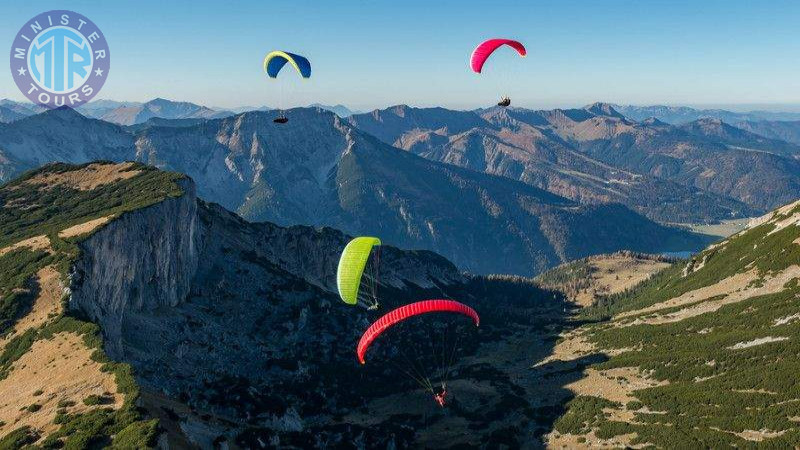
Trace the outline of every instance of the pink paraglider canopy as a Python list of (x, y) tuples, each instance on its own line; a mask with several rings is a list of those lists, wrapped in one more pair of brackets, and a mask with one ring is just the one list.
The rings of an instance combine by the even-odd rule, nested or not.
[(526, 56), (526, 49), (520, 42), (507, 39), (489, 39), (476, 47), (471, 56), (471, 67), (474, 72), (480, 73), (485, 62), (494, 51), (503, 45), (507, 45), (513, 48), (522, 56)]

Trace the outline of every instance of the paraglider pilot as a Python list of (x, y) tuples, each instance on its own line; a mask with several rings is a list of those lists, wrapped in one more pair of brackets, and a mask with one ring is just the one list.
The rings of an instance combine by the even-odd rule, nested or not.
[(434, 399), (436, 402), (440, 407), (444, 407), (445, 406), (447, 393), (446, 389), (444, 389), (439, 393), (435, 393), (434, 395)]

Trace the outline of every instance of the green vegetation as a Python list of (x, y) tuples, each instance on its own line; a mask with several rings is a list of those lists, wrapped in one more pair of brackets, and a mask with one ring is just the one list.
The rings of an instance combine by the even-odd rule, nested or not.
[(31, 329), (22, 334), (15, 336), (12, 340), (8, 342), (0, 355), (0, 380), (6, 378), (12, 364), (30, 349), (37, 335), (36, 330)]
[[(557, 423), (557, 429), (584, 434), (591, 423), (599, 439), (636, 432), (631, 445), (651, 445), (661, 448), (703, 448), (748, 447), (791, 448), (800, 443), (800, 385), (797, 374), (800, 369), (800, 320), (796, 320), (800, 295), (800, 284), (793, 279), (777, 293), (756, 296), (724, 306), (716, 311), (658, 325), (642, 324), (617, 327), (600, 324), (591, 327), (591, 338), (601, 350), (626, 349), (621, 353), (593, 366), (598, 370), (635, 366), (652, 378), (667, 384), (634, 391), (636, 399), (624, 406), (636, 416), (631, 423), (611, 421), (597, 413), (599, 409), (592, 400), (572, 401), (567, 412)], [(760, 276), (750, 287), (761, 286), (768, 277), (800, 263), (800, 245), (792, 243), (800, 237), (800, 227), (793, 226), (777, 229), (773, 223), (764, 223), (700, 254), (687, 263), (673, 266), (634, 290), (588, 310), (584, 316), (606, 317), (620, 312), (640, 309), (753, 270)], [(764, 433), (762, 441), (752, 441), (736, 435), (743, 432)], [(673, 312), (680, 308), (659, 309), (660, 314)], [(719, 296), (697, 302), (723, 298)]]
[(132, 423), (117, 433), (112, 443), (112, 449), (137, 449), (151, 447), (156, 445), (155, 438), (158, 424), (157, 420), (152, 420), (148, 421), (141, 421)]
[(535, 277), (534, 280), (544, 286), (569, 286), (575, 284), (578, 290), (589, 286), (588, 280), (596, 269), (590, 264), (588, 258), (578, 260), (566, 263), (543, 273)]
[(0, 335), (7, 333), (15, 321), (31, 303), (33, 299), (29, 289), (24, 289), (28, 280), (42, 267), (48, 264), (51, 259), (48, 253), (43, 251), (32, 251), (23, 248), (6, 253), (0, 257), (0, 307)]
[(55, 163), (25, 174), (13, 181), (0, 187), (0, 236), (0, 247), (34, 236), (52, 234), (68, 227), (101, 217), (119, 214), (151, 205), (160, 201), (167, 197), (176, 197), (182, 194), (180, 188), (175, 182), (185, 176), (175, 173), (161, 171), (138, 163), (127, 170), (139, 170), (143, 173), (126, 180), (101, 185), (91, 190), (82, 191), (61, 186), (52, 189), (42, 185), (28, 182), (38, 175), (69, 172), (89, 165), (76, 166), (60, 163)]
[(758, 297), (724, 307), (712, 314), (701, 315), (670, 324), (633, 326), (622, 328), (611, 328), (596, 332), (595, 339), (602, 349), (642, 346), (642, 351), (628, 351), (598, 365), (599, 370), (617, 367), (639, 367), (656, 379), (669, 381), (668, 385), (639, 390), (635, 394), (642, 406), (660, 414), (636, 413), (636, 420), (643, 425), (633, 425), (628, 431), (637, 431), (637, 443), (647, 442), (667, 447), (694, 446), (742, 445), (745, 441), (731, 434), (717, 431), (771, 430), (786, 433), (769, 442), (796, 443), (800, 429), (790, 418), (800, 416), (800, 386), (797, 382), (797, 373), (800, 368), (800, 341), (792, 338), (738, 349), (734, 347), (737, 343), (760, 342), (756, 339), (771, 337), (792, 337), (800, 335), (800, 321), (774, 326), (777, 320), (797, 313), (796, 297), (800, 292), (797, 288), (776, 294)]
[[(0, 248), (34, 236), (47, 235), (53, 252), (23, 248), (0, 255), (0, 335), (10, 332), (16, 320), (27, 312), (38, 288), (34, 276), (39, 270), (49, 265), (55, 266), (65, 279), (71, 265), (79, 254), (78, 241), (84, 237), (63, 239), (57, 236), (59, 230), (100, 217), (115, 216), (156, 203), (166, 198), (180, 196), (181, 190), (176, 182), (183, 175), (159, 171), (143, 165), (135, 165), (130, 170), (141, 170), (141, 174), (129, 179), (103, 185), (91, 190), (82, 191), (61, 186), (55, 188), (24, 182), (41, 174), (66, 172), (84, 167), (64, 164), (54, 164), (24, 175), (0, 188)], [(78, 449), (108, 446), (119, 448), (149, 448), (155, 445), (157, 421), (144, 419), (136, 406), (139, 391), (130, 366), (110, 360), (102, 349), (102, 337), (98, 326), (67, 313), (53, 317), (43, 326), (14, 336), (0, 352), (0, 379), (6, 378), (13, 363), (28, 351), (36, 340), (53, 338), (57, 333), (68, 332), (82, 336), (86, 346), (93, 350), (92, 359), (102, 364), (101, 370), (113, 374), (120, 394), (124, 397), (123, 406), (117, 410), (100, 407), (110, 402), (109, 396), (94, 396), (86, 399), (85, 404), (100, 406), (82, 414), (68, 414), (65, 409), (75, 403), (61, 399), (55, 421), (61, 428), (43, 440), (28, 427), (19, 428), (0, 440), (0, 450), (21, 448), (35, 442), (40, 448), (57, 448)], [(36, 412), (42, 405), (34, 404), (25, 409)]]
[(88, 406), (92, 406), (113, 403), (113, 397), (106, 395), (96, 395), (94, 394), (87, 397), (83, 400), (83, 403)]
[[(69, 332), (81, 335), (86, 346), (94, 350), (92, 359), (103, 364), (101, 370), (114, 375), (118, 391), (125, 397), (121, 409), (100, 408), (81, 414), (67, 414), (61, 411), (56, 418), (56, 423), (61, 425), (60, 429), (47, 437), (40, 445), (44, 448), (86, 448), (96, 444), (110, 441), (113, 445), (121, 436), (129, 443), (136, 437), (139, 446), (119, 448), (150, 448), (153, 444), (157, 421), (144, 419), (136, 406), (139, 395), (139, 390), (129, 365), (115, 362), (109, 359), (102, 349), (102, 339), (99, 327), (95, 324), (67, 316), (62, 316), (58, 320), (47, 325), (37, 331), (34, 339), (51, 339), (58, 333)], [(89, 405), (100, 405), (108, 403), (108, 398), (104, 396), (90, 396), (83, 402)], [(73, 402), (63, 400), (58, 403), (59, 408), (72, 407)], [(124, 434), (119, 434), (128, 428), (132, 430)], [(150, 435), (144, 432), (150, 430)]]
[(587, 433), (601, 422), (605, 415), (602, 408), (614, 408), (619, 406), (619, 404), (602, 398), (591, 396), (579, 396), (571, 400), (567, 405), (568, 411), (555, 422), (554, 429), (563, 434), (583, 434)]
[(75, 402), (70, 400), (62, 399), (57, 403), (58, 408), (65, 408), (75, 406)]
[(28, 412), (32, 412), (30, 413), (36, 412), (40, 410), (42, 406), (39, 404), (31, 404), (26, 408)]
[[(792, 226), (774, 232), (776, 226), (771, 223), (765, 223), (696, 255), (686, 263), (678, 263), (658, 273), (649, 280), (626, 292), (606, 297), (595, 306), (584, 310), (580, 317), (584, 319), (603, 319), (621, 312), (639, 309), (668, 300), (695, 289), (715, 284), (728, 277), (754, 269), (762, 276), (783, 270), (792, 265), (800, 263), (800, 246), (791, 243), (800, 236), (800, 228)], [(788, 214), (798, 213), (799, 207)], [(684, 269), (688, 274), (683, 277)]]
[(613, 312), (610, 305), (618, 306), (622, 303), (621, 299), (634, 296), (641, 291), (641, 285), (617, 294), (609, 294), (598, 292), (594, 289), (594, 278), (600, 269), (595, 262), (615, 257), (623, 257), (632, 260), (640, 260), (655, 261), (667, 263), (676, 263), (680, 261), (666, 256), (648, 254), (629, 251), (622, 251), (605, 255), (596, 255), (566, 263), (537, 276), (534, 280), (543, 287), (560, 291), (570, 298), (575, 298), (581, 293), (591, 291), (595, 301), (593, 307), (584, 309), (581, 314), (581, 319), (595, 321), (609, 318)]
[(34, 442), (40, 438), (34, 430), (27, 426), (16, 429), (0, 439), (0, 450), (14, 450), (22, 448)]

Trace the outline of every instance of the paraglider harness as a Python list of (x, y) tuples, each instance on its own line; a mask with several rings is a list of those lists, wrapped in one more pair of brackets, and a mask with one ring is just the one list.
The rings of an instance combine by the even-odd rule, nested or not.
[(506, 107), (510, 105), (511, 103), (511, 101), (509, 97), (505, 95), (497, 105), (502, 107)]
[(434, 399), (436, 402), (440, 407), (444, 407), (446, 402), (447, 391), (444, 387), (443, 390), (439, 393), (435, 393), (434, 395)]

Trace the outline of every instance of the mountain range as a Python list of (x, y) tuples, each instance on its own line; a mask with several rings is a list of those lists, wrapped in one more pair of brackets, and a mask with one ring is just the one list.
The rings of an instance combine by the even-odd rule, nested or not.
[[(76, 108), (82, 115), (122, 125), (137, 125), (145, 122), (152, 118), (169, 120), (184, 119), (197, 119), (218, 118), (251, 111), (267, 111), (275, 109), (268, 106), (246, 106), (231, 108), (207, 107), (188, 102), (180, 102), (157, 98), (146, 102), (127, 102), (104, 99), (91, 101)], [(0, 103), (0, 123), (8, 123), (26, 117), (43, 112), (43, 108), (37, 105), (12, 101), (4, 98)], [(347, 117), (357, 112), (343, 105), (339, 104), (332, 106), (313, 102), (308, 108), (320, 108), (334, 113), (341, 117)]]
[(151, 126), (135, 132), (100, 120), (86, 118), (71, 109), (50, 111), (0, 127), (0, 144), (5, 162), (0, 168), (5, 176), (42, 165), (48, 161), (84, 162), (99, 159), (119, 161), (135, 160), (188, 174), (197, 182), (200, 195), (237, 212), (251, 220), (268, 220), (282, 225), (303, 224), (334, 226), (354, 234), (378, 235), (391, 244), (439, 251), (463, 268), (478, 273), (535, 274), (555, 264), (591, 254), (627, 249), (642, 251), (685, 251), (702, 247), (706, 238), (655, 223), (619, 205), (583, 205), (516, 181), (427, 160), (388, 145), (364, 133), (332, 113), (318, 109), (288, 110), (289, 124), (277, 128), (269, 112), (253, 112), (181, 126)]
[(708, 118), (718, 119), (734, 125), (744, 121), (795, 121), (800, 120), (800, 112), (784, 112), (762, 111), (737, 112), (721, 109), (700, 109), (683, 106), (672, 106), (658, 105), (648, 106), (618, 105), (614, 104), (613, 107), (627, 117), (636, 121), (640, 121), (650, 118), (655, 118), (671, 124), (681, 124)]
[[(332, 226), (356, 234), (376, 235), (399, 246), (431, 249), (447, 256), (461, 267), (480, 273), (534, 274), (559, 261), (586, 254), (633, 247), (640, 249), (693, 247), (702, 244), (698, 237), (657, 225), (618, 205), (583, 206), (521, 183), (423, 159), (390, 146), (354, 128), (335, 115), (320, 110), (298, 109), (286, 112), (290, 122), (283, 127), (273, 127), (270, 113), (249, 113), (192, 127), (147, 129), (136, 136), (136, 160), (181, 171), (197, 180), (200, 195), (213, 200), (251, 220), (266, 220), (281, 224), (308, 224)], [(651, 230), (645, 235), (629, 232), (638, 226)], [(600, 232), (606, 239), (586, 239), (591, 232)]]
[[(800, 196), (798, 145), (770, 138), (709, 118), (676, 127), (655, 119), (634, 122), (608, 104), (593, 104), (581, 109), (536, 111), (514, 108), (467, 111), (400, 106), (342, 118), (316, 107), (288, 110), (291, 120), (284, 127), (273, 124), (269, 112), (250, 112), (209, 120), (210, 109), (158, 99), (141, 105), (102, 104), (114, 111), (135, 111), (188, 117), (175, 119), (138, 115), (134, 125), (123, 126), (88, 118), (70, 109), (49, 111), (0, 125), (0, 180), (52, 161), (80, 163), (99, 159), (117, 161), (134, 160), (185, 173), (196, 179), (200, 195), (252, 220), (268, 220), (282, 225), (301, 224), (333, 226), (353, 234), (379, 234), (395, 245), (436, 250), (466, 270), (531, 275), (574, 258), (626, 249), (645, 252), (686, 251), (703, 246), (703, 238), (648, 221), (635, 212), (661, 223), (699, 223), (751, 216)], [(603, 239), (590, 238), (590, 232), (602, 232)], [(630, 233), (638, 227), (648, 233)]]
[[(440, 108), (420, 109), (401, 106), (350, 116), (351, 123), (386, 142), (428, 158), (516, 179), (582, 202), (611, 201), (620, 202), (654, 219), (667, 222), (696, 222), (748, 216), (791, 200), (800, 195), (797, 183), (798, 163), (795, 157), (800, 149), (797, 145), (748, 133), (718, 121), (703, 119), (677, 128), (653, 118), (638, 123), (629, 119), (607, 104), (593, 104), (581, 109), (536, 111), (514, 108), (492, 108), (478, 112), (451, 111)], [(767, 178), (769, 187), (762, 183)]]

